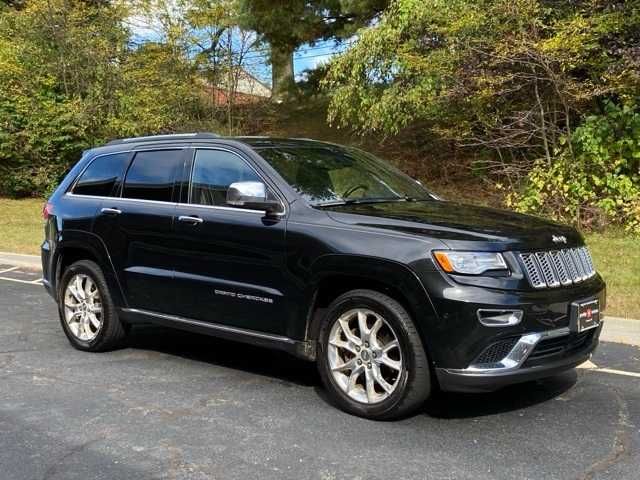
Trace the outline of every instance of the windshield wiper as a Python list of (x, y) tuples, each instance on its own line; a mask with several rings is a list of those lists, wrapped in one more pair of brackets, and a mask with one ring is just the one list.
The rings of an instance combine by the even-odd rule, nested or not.
[(404, 200), (408, 202), (413, 202), (430, 201), (436, 199), (432, 197), (418, 197), (404, 196), (403, 199)]
[(381, 197), (379, 198), (371, 198), (349, 199), (339, 200), (324, 202), (317, 203), (312, 206), (320, 207), (339, 206), (359, 204), (382, 203), (396, 202), (400, 202), (409, 201), (403, 197)]

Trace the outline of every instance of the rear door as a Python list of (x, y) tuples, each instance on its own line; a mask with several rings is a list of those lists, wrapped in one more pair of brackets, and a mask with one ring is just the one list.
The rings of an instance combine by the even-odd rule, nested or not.
[(171, 286), (174, 266), (173, 253), (176, 246), (173, 230), (173, 222), (179, 190), (176, 186), (176, 179), (181, 176), (185, 163), (185, 149), (180, 147), (136, 151), (120, 188), (120, 196), (103, 201), (100, 214), (94, 229), (104, 240), (112, 260), (129, 307), (153, 312), (174, 313), (174, 291)]
[(190, 187), (176, 209), (175, 230), (180, 247), (176, 251), (175, 284), (177, 299), (176, 310), (184, 317), (247, 329), (285, 335), (285, 314), (284, 293), (286, 289), (285, 267), (285, 222), (283, 218), (266, 218), (265, 212), (234, 207), (226, 204), (226, 192), (231, 183), (243, 181), (266, 181), (240, 153), (222, 148), (198, 148), (193, 150), (190, 173)]

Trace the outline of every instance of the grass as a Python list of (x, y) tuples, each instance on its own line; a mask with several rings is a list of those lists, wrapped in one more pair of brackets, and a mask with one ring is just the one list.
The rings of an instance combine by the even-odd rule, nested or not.
[(0, 198), (0, 251), (29, 254), (39, 254), (39, 249), (44, 237), (42, 211), (44, 200), (31, 198), (16, 200)]
[[(599, 233), (587, 234), (586, 240), (598, 269), (607, 282), (608, 305), (606, 313), (612, 316), (640, 319), (640, 239), (627, 236), (617, 230), (603, 234)], [(40, 199), (29, 199), (15, 200), (0, 198), (0, 251), (30, 254), (39, 254), (39, 247), (43, 238), (43, 223), (41, 213), (44, 201)]]
[(627, 236), (620, 232), (609, 232), (605, 234), (597, 233), (586, 235), (586, 241), (592, 254), (597, 269), (607, 283), (607, 305), (606, 314), (619, 317), (640, 319), (640, 238)]

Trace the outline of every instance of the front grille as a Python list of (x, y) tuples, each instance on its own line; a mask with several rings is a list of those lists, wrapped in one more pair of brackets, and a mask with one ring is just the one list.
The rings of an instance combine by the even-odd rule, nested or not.
[(476, 364), (491, 364), (499, 362), (505, 358), (511, 351), (519, 339), (515, 337), (496, 342), (492, 344), (483, 351), (476, 359), (473, 363)]
[(591, 255), (586, 247), (578, 247), (559, 250), (535, 252), (531, 253), (520, 253), (519, 256), (522, 263), (528, 280), (533, 288), (553, 288), (570, 285), (582, 282), (596, 274)]

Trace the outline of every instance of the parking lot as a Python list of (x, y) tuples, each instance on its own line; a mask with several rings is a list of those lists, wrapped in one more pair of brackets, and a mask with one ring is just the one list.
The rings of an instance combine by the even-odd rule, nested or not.
[(422, 478), (437, 479), (638, 479), (640, 461), (640, 348), (616, 343), (602, 343), (590, 366), (544, 381), (514, 386), (496, 393), (479, 395), (441, 394), (429, 402), (419, 414), (398, 422), (373, 422), (344, 414), (328, 403), (313, 365), (280, 353), (157, 327), (135, 328), (127, 349), (101, 354), (82, 353), (71, 348), (59, 327), (55, 305), (39, 284), (37, 274), (15, 268), (0, 275), (0, 479), (251, 479), (388, 479)]

